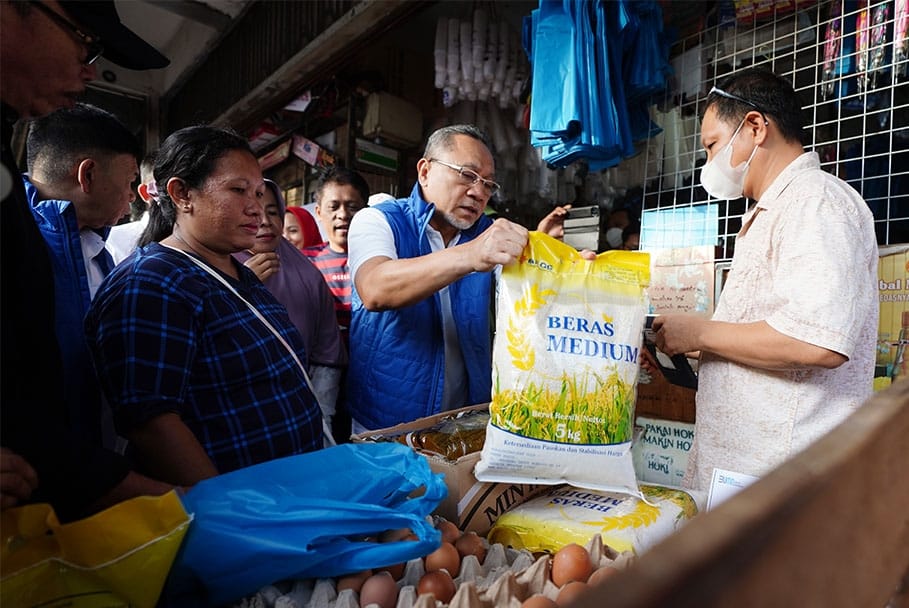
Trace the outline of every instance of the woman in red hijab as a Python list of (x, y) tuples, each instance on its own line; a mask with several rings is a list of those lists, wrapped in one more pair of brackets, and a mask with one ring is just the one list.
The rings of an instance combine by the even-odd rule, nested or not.
[(322, 243), (322, 239), (320, 231), (312, 214), (302, 207), (286, 207), (283, 236), (295, 246), (301, 250), (306, 247), (311, 247)]

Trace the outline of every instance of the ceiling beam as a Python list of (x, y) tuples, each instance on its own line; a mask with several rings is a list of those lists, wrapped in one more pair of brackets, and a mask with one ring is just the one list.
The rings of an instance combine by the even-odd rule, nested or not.
[(334, 66), (354, 48), (367, 41), (373, 35), (404, 16), (424, 7), (425, 3), (412, 0), (376, 0), (360, 2), (266, 78), (257, 86), (211, 122), (220, 126), (248, 125), (251, 116), (265, 116), (279, 108), (274, 107), (275, 99), (289, 99), (300, 93), (302, 88), (326, 76), (326, 66)]
[(214, 29), (219, 32), (228, 29), (232, 23), (232, 17), (203, 2), (192, 0), (177, 2), (170, 0), (144, 0), (145, 4), (150, 4), (170, 13)]

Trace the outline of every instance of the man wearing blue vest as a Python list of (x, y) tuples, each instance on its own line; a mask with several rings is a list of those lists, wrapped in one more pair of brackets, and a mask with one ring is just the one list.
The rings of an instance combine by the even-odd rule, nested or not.
[(140, 144), (127, 127), (111, 113), (87, 104), (77, 104), (71, 108), (62, 108), (31, 122), (27, 142), (28, 175), (24, 176), (26, 192), (33, 217), (47, 245), (54, 276), (55, 312), (54, 324), (63, 360), (64, 396), (71, 428), (88, 442), (114, 449), (118, 443), (107, 408), (103, 406), (101, 388), (93, 369), (82, 321), (100, 284), (114, 266), (112, 257), (105, 247), (105, 240), (112, 226), (127, 213), (135, 196), (132, 185), (138, 176), (137, 158), (141, 156)]
[(494, 222), (483, 214), (488, 201), (498, 189), (493, 158), (483, 134), (471, 125), (454, 125), (440, 128), (429, 137), (424, 155), (417, 163), (418, 179), (409, 197), (381, 203), (358, 212), (352, 221), (349, 234), (349, 263), (353, 286), (348, 393), (354, 433), (383, 428), (470, 404), (489, 402), (491, 393), (490, 298), (494, 268), (516, 262), (528, 240), (528, 229), (502, 218)]

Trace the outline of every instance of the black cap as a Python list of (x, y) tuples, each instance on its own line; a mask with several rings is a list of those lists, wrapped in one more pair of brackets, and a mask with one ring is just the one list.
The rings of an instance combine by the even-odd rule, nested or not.
[(68, 16), (87, 29), (89, 33), (98, 36), (104, 49), (102, 56), (122, 67), (135, 70), (156, 69), (166, 67), (171, 61), (121, 23), (120, 19), (113, 0), (103, 1), (69, 1), (61, 0), (60, 4)]

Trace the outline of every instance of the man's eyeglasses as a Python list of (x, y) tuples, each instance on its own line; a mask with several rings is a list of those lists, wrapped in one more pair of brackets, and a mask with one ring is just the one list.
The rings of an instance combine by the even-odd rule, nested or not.
[(475, 185), (480, 182), (491, 196), (498, 192), (501, 188), (500, 184), (494, 181), (483, 178), (478, 173), (468, 168), (451, 164), (434, 158), (429, 158), (429, 162), (437, 162), (457, 172), (463, 180), (465, 185)]
[(714, 95), (736, 101), (748, 106), (759, 112), (764, 118), (766, 123), (766, 116), (767, 112), (762, 108), (756, 104), (742, 97), (725, 91), (717, 87), (712, 87), (707, 96)]
[(85, 33), (70, 21), (41, 2), (33, 0), (30, 4), (38, 8), (60, 27), (74, 35), (78, 40), (82, 44), (86, 47), (87, 53), (86, 57), (81, 63), (88, 65), (92, 64), (102, 55), (104, 48), (99, 37), (97, 36)]

